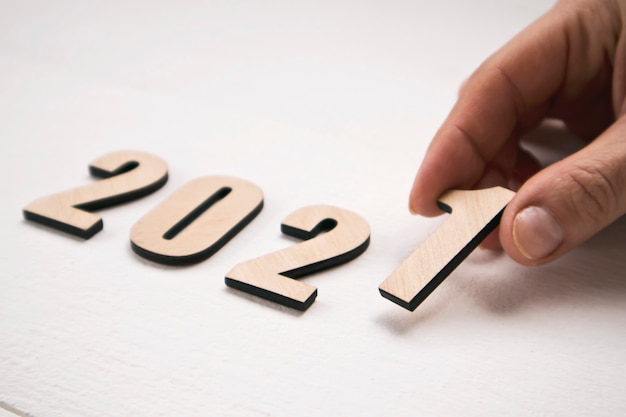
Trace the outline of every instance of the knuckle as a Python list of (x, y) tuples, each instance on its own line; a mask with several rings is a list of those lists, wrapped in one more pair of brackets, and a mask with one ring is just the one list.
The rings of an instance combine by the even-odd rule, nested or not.
[(612, 215), (618, 211), (620, 195), (618, 186), (608, 173), (610, 171), (606, 165), (600, 164), (593, 165), (580, 166), (575, 169), (570, 171), (567, 175), (567, 181), (571, 184), (569, 196), (569, 209), (573, 212), (577, 214), (579, 219), (584, 223), (599, 224), (606, 223), (610, 220)]

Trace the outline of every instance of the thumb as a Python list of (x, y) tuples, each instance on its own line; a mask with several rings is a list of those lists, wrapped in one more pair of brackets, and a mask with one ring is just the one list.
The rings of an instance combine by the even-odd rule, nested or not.
[(621, 118), (591, 144), (569, 157), (542, 170), (525, 183), (503, 213), (500, 229), (500, 239), (505, 250), (515, 261), (527, 265), (545, 264), (561, 256), (580, 244), (621, 216), (626, 213), (626, 116)]

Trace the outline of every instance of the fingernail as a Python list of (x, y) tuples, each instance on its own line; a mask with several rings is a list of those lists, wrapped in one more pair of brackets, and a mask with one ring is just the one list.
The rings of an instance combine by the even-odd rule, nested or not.
[(546, 209), (536, 206), (531, 206), (524, 209), (518, 213), (514, 221), (513, 228), (513, 237), (516, 245), (523, 255), (532, 260), (536, 260), (544, 258), (552, 253), (563, 243), (564, 237), (564, 233), (563, 229), (553, 216)]

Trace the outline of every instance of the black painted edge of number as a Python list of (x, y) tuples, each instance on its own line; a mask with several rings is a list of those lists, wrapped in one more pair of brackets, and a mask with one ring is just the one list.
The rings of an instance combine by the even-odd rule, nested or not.
[(131, 201), (148, 195), (158, 190), (166, 184), (169, 177), (167, 171), (161, 178), (154, 182), (145, 186), (132, 191), (90, 202), (74, 206), (75, 208), (87, 211), (93, 211), (122, 203)]
[(424, 286), (410, 302), (406, 302), (380, 288), (379, 289), (380, 294), (385, 298), (393, 302), (410, 311), (413, 311), (443, 282), (479, 245), (500, 223), (502, 214), (506, 206), (495, 215), (495, 217), (458, 253)]
[[(225, 276), (225, 284), (229, 287), (234, 288), (255, 296), (301, 311), (307, 310), (312, 304), (317, 296), (317, 288), (314, 292), (306, 301), (302, 303), (288, 297), (248, 284), (233, 279)], [(367, 239), (357, 247), (340, 255), (325, 260), (285, 272), (279, 273), (283, 276), (294, 279), (346, 263), (356, 258), (366, 251), (370, 243), (370, 234)], [(295, 230), (301, 230), (294, 228), (289, 228)], [(293, 236), (295, 234), (287, 233)]]
[(275, 293), (271, 291), (264, 289), (227, 277), (225, 277), (225, 282), (226, 286), (230, 287), (260, 298), (291, 308), (301, 311), (306, 311), (313, 303), (317, 296), (317, 288), (303, 303), (289, 297)]
[(23, 214), (25, 219), (56, 230), (62, 232), (87, 240), (103, 229), (103, 222), (101, 218), (88, 229), (82, 229), (35, 213), (24, 209)]
[(232, 228), (213, 244), (203, 250), (193, 254), (185, 256), (170, 256), (156, 253), (137, 246), (131, 239), (131, 248), (136, 254), (144, 258), (157, 263), (169, 265), (177, 265), (177, 266), (194, 264), (205, 260), (213, 255), (217, 252), (253, 220), (261, 211), (264, 205), (263, 200), (247, 215), (237, 223)]
[(370, 235), (368, 235), (367, 239), (361, 244), (355, 248), (349, 251), (334, 257), (323, 260), (315, 263), (291, 270), (280, 273), (280, 274), (289, 278), (296, 279), (308, 275), (346, 263), (358, 257), (366, 251), (370, 243)]
[[(160, 179), (148, 185), (138, 189), (112, 197), (106, 198), (83, 204), (72, 206), (73, 208), (90, 212), (100, 209), (131, 201), (148, 195), (156, 191), (165, 185), (169, 179), (167, 171)], [(83, 239), (87, 240), (103, 229), (103, 223), (102, 218), (87, 229), (83, 229), (70, 225), (64, 223), (30, 211), (23, 209), (23, 215), (25, 219)], [(92, 175), (102, 178), (107, 178), (113, 175), (106, 177), (100, 172), (97, 176), (92, 170)]]

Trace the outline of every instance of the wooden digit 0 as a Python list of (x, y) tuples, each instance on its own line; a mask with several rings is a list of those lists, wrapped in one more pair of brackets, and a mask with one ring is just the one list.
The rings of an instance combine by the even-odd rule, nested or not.
[(193, 180), (182, 187), (138, 221), (130, 231), (131, 247), (138, 255), (156, 262), (167, 264), (186, 264), (202, 261), (216, 252), (253, 219), (263, 208), (263, 194), (259, 187), (241, 179), (223, 176), (209, 176)]
[(446, 193), (439, 199), (439, 207), (450, 214), (449, 218), (391, 274), (379, 287), (381, 295), (407, 309), (413, 311), (481, 242), (499, 224), (502, 212), (515, 193), (501, 186), (488, 189), (478, 190), (453, 190)]
[(95, 210), (139, 198), (155, 191), (164, 185), (167, 181), (168, 176), (166, 163), (161, 159), (148, 153), (137, 151), (126, 150), (109, 153), (95, 160), (89, 167), (90, 172), (94, 177), (104, 178), (97, 182), (84, 186), (37, 199), (26, 206), (23, 210), (24, 217), (29, 220), (69, 233), (87, 240), (103, 228), (102, 218), (88, 211)]
[(226, 285), (298, 310), (306, 310), (316, 298), (317, 292), (316, 287), (291, 279), (300, 277), (347, 262), (357, 257), (368, 248), (370, 237), (370, 229), (368, 223), (355, 213), (340, 208), (323, 205), (317, 205), (299, 209), (287, 217), (280, 226), (283, 233), (305, 240), (300, 244), (254, 259), (239, 264), (226, 274), (225, 281)]

